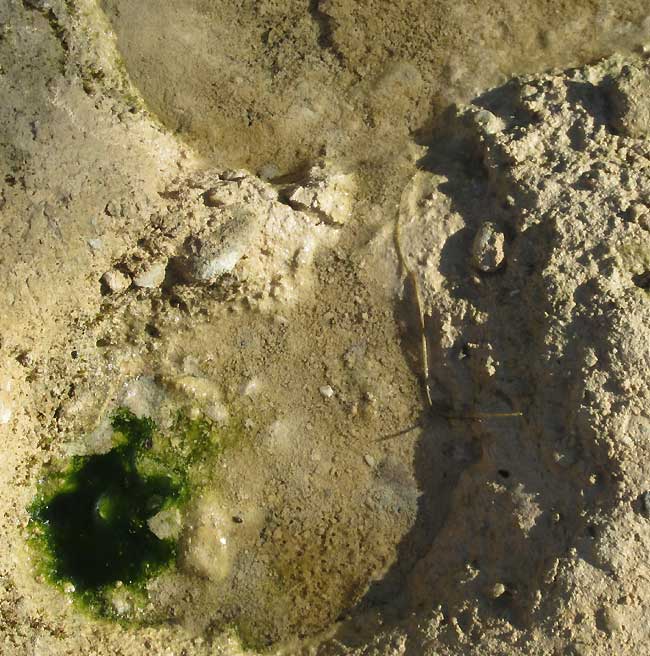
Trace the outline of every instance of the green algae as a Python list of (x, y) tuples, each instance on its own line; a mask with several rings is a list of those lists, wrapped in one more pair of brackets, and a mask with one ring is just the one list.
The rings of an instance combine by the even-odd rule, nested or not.
[(113, 447), (108, 453), (73, 457), (65, 468), (47, 473), (41, 481), (37, 495), (30, 508), (30, 542), (37, 555), (38, 568), (45, 579), (61, 589), (74, 590), (74, 598), (82, 608), (102, 617), (118, 617), (110, 599), (117, 590), (133, 599), (143, 598), (147, 580), (176, 565), (177, 543), (172, 539), (160, 539), (149, 529), (148, 520), (162, 510), (184, 504), (190, 498), (192, 466), (202, 460), (213, 461), (223, 449), (217, 430), (207, 418), (189, 419), (185, 413), (179, 411), (169, 436), (160, 434), (151, 418), (139, 418), (126, 409), (118, 409), (112, 417)]

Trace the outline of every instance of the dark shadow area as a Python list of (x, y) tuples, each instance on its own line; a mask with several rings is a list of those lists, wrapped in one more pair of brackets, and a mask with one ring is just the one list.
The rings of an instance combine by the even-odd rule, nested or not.
[[(486, 171), (477, 134), (450, 111), (442, 119), (419, 168), (444, 177), (438, 189), (451, 200), (451, 209), (462, 217), (465, 227), (451, 235), (442, 248), (438, 271), (444, 278), (453, 301), (467, 303), (486, 319), (479, 325), (460, 321), (458, 343), (451, 349), (440, 346), (445, 315), (423, 317), (428, 347), (428, 381), (435, 407), (425, 408), (413, 467), (421, 495), (415, 524), (399, 545), (395, 561), (382, 579), (373, 583), (354, 613), (359, 615), (358, 628), (371, 611), (379, 612), (387, 622), (403, 619), (409, 614), (454, 599), (454, 592), (436, 585), (447, 580), (448, 573), (470, 561), (480, 573), (474, 585), (467, 588), (481, 612), (524, 629), (553, 611), (555, 604), (552, 593), (536, 611), (536, 593), (548, 586), (545, 582), (551, 565), (574, 546), (583, 558), (598, 566), (592, 554), (599, 527), (586, 519), (596, 507), (605, 512), (613, 500), (615, 477), (603, 471), (588, 495), (582, 492), (589, 485), (579, 461), (607, 462), (607, 456), (598, 445), (579, 435), (575, 417), (566, 417), (567, 399), (579, 392), (578, 371), (568, 378), (565, 371), (582, 356), (575, 350), (583, 348), (590, 330), (589, 313), (595, 297), (579, 298), (565, 331), (570, 343), (555, 353), (540, 329), (552, 323), (556, 312), (544, 273), (559, 242), (555, 217), (543, 215), (523, 230), (517, 225), (519, 204), (505, 205)], [(497, 224), (506, 236), (507, 266), (490, 276), (472, 268), (470, 253), (473, 236), (486, 219)], [(394, 314), (404, 331), (403, 351), (425, 386), (417, 298), (408, 279), (403, 297)], [(514, 125), (536, 120), (520, 107), (516, 85), (509, 83), (478, 98), (476, 102)], [(603, 117), (605, 112), (601, 90), (577, 83), (570, 88), (570, 100)], [(479, 377), (471, 345), (489, 344), (489, 354), (500, 365), (492, 377)], [(348, 647), (362, 642), (368, 636), (355, 630), (354, 620), (341, 625), (336, 638)], [(484, 591), (494, 577), (503, 583), (504, 592), (493, 599)], [(524, 182), (515, 191), (518, 201), (525, 202), (527, 190)], [(633, 281), (642, 288), (650, 287), (648, 276), (644, 273)], [(455, 419), (435, 414), (441, 406), (452, 410)], [(464, 521), (450, 518), (453, 497), (455, 515), (467, 513)], [(530, 521), (520, 516), (527, 503), (532, 508)], [(416, 584), (427, 591), (418, 597), (410, 588)], [(463, 533), (468, 522), (477, 527), (471, 535)], [(559, 463), (552, 455), (571, 454)], [(458, 485), (467, 505), (458, 502)], [(457, 529), (446, 531), (448, 518)], [(493, 407), (506, 413), (489, 415)], [(472, 413), (483, 413), (480, 419), (472, 419)]]
[(538, 119), (526, 109), (519, 104), (521, 82), (515, 78), (504, 85), (487, 91), (482, 94), (472, 101), (475, 106), (488, 110), (496, 116), (500, 118), (509, 126), (519, 126), (534, 122)]
[(569, 81), (567, 84), (567, 98), (572, 104), (582, 106), (594, 120), (594, 125), (596, 129), (602, 126), (609, 129), (613, 109), (609, 100), (609, 92), (607, 84), (603, 85), (595, 85), (589, 82), (575, 81)]
[(417, 448), (414, 460), (414, 473), (421, 494), (418, 500), (416, 519), (411, 529), (399, 545), (394, 563), (382, 578), (372, 584), (363, 599), (350, 613), (351, 617), (342, 623), (337, 638), (348, 647), (363, 644), (367, 639), (368, 626), (373, 627), (373, 619), (380, 615), (383, 621), (399, 621), (412, 610), (405, 592), (408, 579), (418, 561), (424, 556), (447, 519), (452, 495), (462, 472), (478, 459), (480, 450), (465, 427), (435, 414), (427, 404), (425, 390), (426, 380), (423, 369), (420, 320), (415, 288), (407, 277), (403, 297), (395, 306), (395, 319), (400, 327), (402, 349), (405, 357), (421, 382), (422, 390), (421, 396), (423, 408), (420, 421), (397, 434), (379, 436), (378, 439), (417, 439)]
[(642, 289), (646, 290), (650, 289), (650, 271), (646, 271), (642, 273), (634, 275), (632, 279), (634, 284), (638, 287)]
[(330, 52), (341, 65), (345, 65), (345, 58), (338, 48), (335, 41), (333, 32), (335, 27), (334, 20), (325, 12), (321, 8), (321, 0), (309, 0), (309, 5), (308, 10), (313, 19), (316, 23), (319, 31), (318, 40), (318, 44), (322, 49)]

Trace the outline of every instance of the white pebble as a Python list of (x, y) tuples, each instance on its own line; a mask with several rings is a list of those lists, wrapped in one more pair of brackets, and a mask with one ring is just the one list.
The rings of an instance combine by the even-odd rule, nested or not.
[(332, 387), (328, 385), (324, 385), (326, 386), (321, 386), (319, 389), (321, 395), (325, 398), (330, 398), (334, 395), (334, 391)]
[(151, 264), (138, 274), (133, 280), (134, 284), (138, 287), (151, 289), (159, 287), (164, 280), (166, 271), (166, 261), (159, 261)]
[(196, 279), (203, 281), (211, 281), (224, 274), (232, 271), (243, 256), (243, 250), (233, 249), (222, 253), (218, 256), (212, 259), (208, 259), (196, 265)]
[(92, 238), (87, 240), (87, 242), (92, 251), (96, 251), (94, 252), (101, 250), (103, 246), (103, 242), (102, 242), (101, 238)]
[(278, 177), (281, 173), (281, 171), (277, 165), (271, 162), (263, 166), (262, 167), (259, 172), (259, 177), (266, 181), (272, 180), (274, 178)]
[(122, 272), (116, 269), (113, 269), (103, 274), (101, 280), (111, 293), (120, 293), (126, 290), (131, 284), (131, 280), (129, 276)]
[(495, 272), (501, 267), (505, 259), (504, 249), (505, 237), (503, 233), (494, 223), (486, 221), (480, 227), (474, 239), (472, 249), (472, 257), (474, 266), (480, 271), (487, 273)]
[(252, 378), (241, 385), (240, 391), (241, 395), (249, 397), (253, 395), (258, 391), (259, 387), (259, 380), (256, 378)]

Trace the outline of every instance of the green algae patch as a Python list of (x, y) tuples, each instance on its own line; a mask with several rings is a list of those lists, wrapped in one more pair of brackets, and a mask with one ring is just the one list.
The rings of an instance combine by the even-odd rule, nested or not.
[[(122, 588), (136, 595), (146, 581), (175, 562), (177, 546), (175, 540), (158, 538), (149, 528), (148, 520), (162, 510), (184, 502), (188, 495), (186, 476), (180, 467), (168, 467), (164, 460), (152, 453), (156, 432), (154, 422), (147, 418), (139, 418), (127, 410), (121, 409), (114, 414), (112, 420), (114, 446), (108, 453), (73, 458), (66, 470), (50, 473), (42, 482), (37, 496), (31, 507), (31, 543), (40, 555), (40, 569), (45, 578), (59, 587), (73, 589), (76, 597), (84, 606), (105, 617), (114, 614), (109, 599), (116, 588)], [(157, 466), (144, 473), (137, 465), (144, 458)]]

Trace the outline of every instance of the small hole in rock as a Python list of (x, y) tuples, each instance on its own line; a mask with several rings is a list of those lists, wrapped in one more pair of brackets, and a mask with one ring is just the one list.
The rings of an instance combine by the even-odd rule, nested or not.
[(158, 327), (151, 323), (148, 323), (145, 327), (145, 332), (150, 336), (157, 339), (161, 337), (161, 332), (158, 328)]
[(500, 469), (499, 468), (498, 473), (502, 478), (508, 478), (510, 477), (510, 473), (508, 470), (504, 469)]
[(644, 491), (639, 497), (640, 511), (646, 518), (650, 518), (650, 491)]
[(650, 271), (646, 271), (642, 273), (633, 276), (632, 280), (636, 286), (642, 289), (650, 289)]
[(17, 361), (21, 366), (25, 367), (29, 366), (32, 362), (31, 354), (27, 351), (23, 351), (16, 356)]
[(169, 298), (169, 302), (171, 306), (180, 310), (185, 313), (189, 312), (189, 308), (186, 302), (179, 297), (174, 295)]

